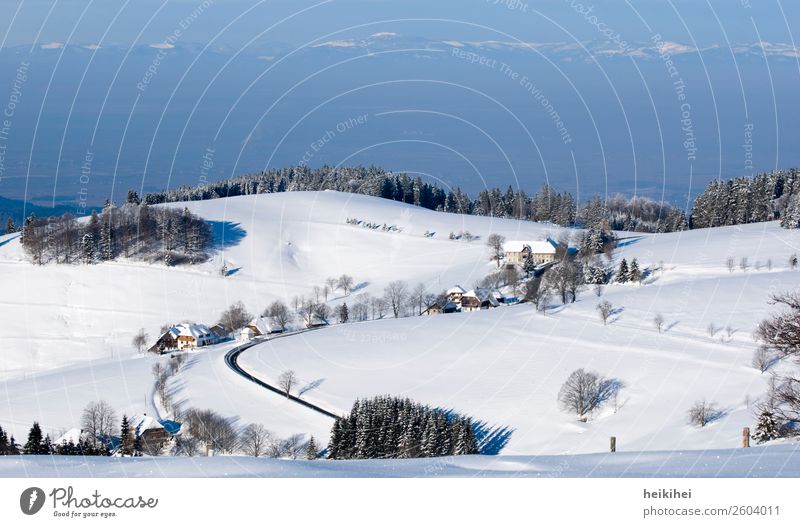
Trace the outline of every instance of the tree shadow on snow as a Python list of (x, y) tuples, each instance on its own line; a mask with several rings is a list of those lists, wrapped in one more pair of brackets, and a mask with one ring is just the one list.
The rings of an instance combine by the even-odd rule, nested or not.
[(4, 241), (0, 242), (0, 247), (1, 247), (7, 244), (13, 240), (18, 238), (21, 236), (18, 234), (14, 236), (12, 236)]
[(238, 245), (247, 234), (245, 230), (241, 226), (241, 224), (228, 221), (209, 221), (212, 231), (213, 236), (212, 249), (219, 250)]
[(319, 387), (326, 379), (322, 378), (310, 382), (299, 390), (298, 395), (299, 397), (306, 393)]
[[(498, 455), (508, 443), (512, 435), (515, 430), (506, 426), (490, 425), (488, 422), (472, 419), (473, 433), (475, 437), (479, 453), (482, 455)], [(444, 411), (448, 419), (462, 418), (467, 417), (451, 409), (438, 408), (436, 409)]]

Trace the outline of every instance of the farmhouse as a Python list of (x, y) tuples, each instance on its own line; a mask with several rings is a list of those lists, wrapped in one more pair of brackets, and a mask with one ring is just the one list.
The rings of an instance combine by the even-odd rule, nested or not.
[[(130, 425), (135, 437), (138, 439), (142, 451), (149, 454), (154, 455), (158, 453), (166, 442), (168, 442), (173, 436), (161, 422), (145, 413), (141, 416), (134, 416), (130, 421)], [(163, 421), (166, 423), (175, 423), (173, 422)]]
[(159, 338), (149, 351), (157, 353), (163, 353), (175, 350), (183, 350), (215, 344), (219, 341), (219, 337), (206, 326), (202, 324), (182, 323), (172, 327)]
[(442, 314), (443, 310), (441, 305), (438, 303), (434, 303), (426, 308), (426, 309), (420, 314), (424, 316)]
[(512, 264), (518, 266), (522, 266), (529, 253), (534, 263), (538, 265), (554, 261), (556, 254), (556, 243), (550, 239), (542, 241), (508, 241), (503, 244), (503, 250), (506, 264)]
[(489, 293), (484, 290), (473, 290), (463, 294), (461, 301), (461, 311), (466, 312), (476, 311), (486, 309), (490, 309), (498, 307), (499, 303), (493, 294)]
[(240, 331), (240, 340), (246, 341), (251, 340), (256, 337), (283, 332), (282, 328), (276, 325), (269, 317), (260, 316), (255, 318)]
[(458, 304), (460, 304), (462, 296), (467, 292), (460, 286), (456, 285), (446, 291), (447, 299), (451, 302)]

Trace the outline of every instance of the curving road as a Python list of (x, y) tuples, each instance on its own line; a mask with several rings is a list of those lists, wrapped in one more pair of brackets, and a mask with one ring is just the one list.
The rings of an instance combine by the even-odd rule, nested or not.
[(241, 353), (254, 346), (272, 340), (292, 336), (309, 330), (301, 331), (277, 335), (265, 340), (261, 340), (251, 341), (233, 348), (225, 354), (225, 361), (228, 367), (232, 369), (235, 373), (252, 382), (283, 397), (285, 397), (305, 407), (331, 418), (336, 419), (340, 416), (319, 406), (304, 400), (294, 395), (287, 395), (283, 390), (256, 377), (245, 370), (238, 365), (238, 358)]

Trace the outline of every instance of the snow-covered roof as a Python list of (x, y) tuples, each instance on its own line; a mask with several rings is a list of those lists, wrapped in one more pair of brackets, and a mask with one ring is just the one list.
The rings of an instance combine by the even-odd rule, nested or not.
[(451, 294), (463, 294), (466, 292), (465, 291), (461, 286), (457, 285), (447, 290), (446, 294), (450, 295)]
[(132, 417), (129, 422), (131, 428), (137, 436), (148, 430), (155, 429), (164, 429), (163, 425), (156, 419), (151, 416), (145, 415)]
[(527, 241), (521, 240), (511, 240), (513, 241), (508, 241), (503, 244), (503, 251), (507, 253), (512, 252), (521, 252), (526, 246), (530, 248), (532, 253), (537, 254), (555, 254), (556, 250), (556, 246), (552, 240)]
[(87, 435), (86, 433), (81, 430), (77, 428), (72, 428), (56, 439), (54, 442), (55, 445), (60, 445), (63, 443), (67, 443), (71, 442), (74, 444), (78, 444), (83, 437)]
[(212, 336), (213, 334), (207, 326), (203, 324), (185, 323), (174, 325), (169, 331), (175, 339), (180, 336), (188, 337), (192, 337), (196, 339)]
[(258, 316), (248, 323), (248, 326), (257, 329), (262, 335), (266, 335), (279, 328), (273, 328), (273, 324), (271, 320), (267, 317), (262, 316)]

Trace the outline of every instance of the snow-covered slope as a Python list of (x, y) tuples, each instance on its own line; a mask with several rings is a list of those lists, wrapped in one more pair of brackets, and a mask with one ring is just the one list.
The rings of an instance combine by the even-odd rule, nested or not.
[(740, 449), (664, 452), (635, 452), (558, 456), (458, 456), (443, 458), (340, 461), (311, 461), (234, 457), (184, 458), (79, 458), (68, 456), (50, 458), (35, 456), (0, 458), (0, 477), (65, 477), (70, 478), (127, 477), (228, 477), (311, 478), (342, 477), (377, 478), (432, 477), (599, 477), (652, 477), (671, 478), (694, 477), (800, 477), (800, 448), (795, 444)]
[[(446, 240), (449, 232), (467, 230), (484, 237), (495, 230), (511, 237), (539, 237), (558, 229), (536, 224), (444, 214), (377, 198), (332, 192), (301, 192), (247, 196), (199, 202), (169, 204), (174, 207), (186, 206), (213, 223), (218, 249), (211, 261), (201, 265), (172, 267), (122, 261), (93, 265), (61, 265), (33, 266), (24, 259), (17, 235), (0, 236), (0, 304), (3, 352), (0, 356), (0, 379), (97, 358), (125, 356), (135, 353), (130, 341), (140, 327), (154, 337), (163, 324), (181, 321), (214, 322), (225, 307), (241, 299), (252, 312), (261, 312), (272, 300), (309, 294), (313, 285), (323, 285), (326, 277), (351, 274), (361, 289), (379, 295), (388, 282), (398, 279), (423, 282), (437, 292), (453, 281), (469, 284), (485, 275), (489, 265), (482, 240), (467, 243)], [(369, 230), (346, 224), (347, 217), (396, 226), (403, 232), (388, 232)], [(219, 271), (224, 261), (233, 275), (223, 280)], [(422, 235), (426, 230), (437, 231), (432, 240)]]
[[(268, 342), (244, 352), (238, 363), (264, 379), (273, 382), (284, 369), (295, 369), (303, 385), (316, 386), (302, 396), (335, 412), (348, 410), (354, 398), (385, 393), (410, 396), (425, 403), (465, 413), (485, 423), (503, 454), (552, 454), (606, 451), (609, 436), (616, 436), (620, 451), (726, 448), (739, 444), (742, 426), (753, 426), (753, 403), (764, 393), (767, 376), (750, 367), (753, 328), (774, 307), (767, 305), (770, 293), (796, 287), (799, 271), (786, 268), (790, 253), (800, 252), (800, 234), (782, 229), (775, 222), (660, 235), (630, 236), (608, 265), (636, 257), (643, 267), (657, 268), (642, 285), (610, 285), (602, 296), (619, 310), (604, 327), (595, 310), (599, 298), (584, 290), (575, 304), (553, 307), (545, 317), (526, 304), (480, 312), (348, 324)], [(369, 197), (326, 192), (260, 195), (188, 204), (226, 234), (227, 244), (209, 263), (193, 268), (171, 268), (135, 263), (39, 268), (21, 262), (16, 240), (0, 245), (0, 278), (3, 330), (0, 371), (9, 381), (0, 384), (0, 422), (21, 436), (35, 418), (50, 432), (75, 426), (85, 402), (105, 398), (121, 412), (140, 413), (152, 404), (149, 368), (155, 358), (134, 356), (129, 339), (142, 326), (153, 336), (162, 323), (187, 319), (212, 323), (224, 307), (240, 299), (255, 313), (277, 298), (287, 299), (344, 272), (353, 275), (364, 291), (380, 295), (388, 282), (398, 279), (424, 283), (434, 292), (458, 283), (468, 287), (493, 269), (483, 240), (494, 231), (516, 240), (558, 234), (558, 228), (531, 223), (443, 214)], [(331, 420), (257, 387), (231, 372), (224, 363), (225, 345), (195, 353), (170, 386), (184, 406), (210, 407), (243, 423), (260, 422), (280, 435), (305, 432), (325, 441)], [(618, 399), (586, 424), (557, 408), (557, 391), (570, 372), (583, 366), (624, 383)], [(718, 404), (724, 416), (701, 430), (685, 424), (687, 408), (701, 397)], [(350, 217), (401, 227), (403, 232), (372, 231), (346, 224)], [(471, 243), (447, 240), (448, 232), (466, 230), (482, 238)], [(728, 272), (726, 258), (749, 258), (749, 270)], [(667, 330), (659, 335), (651, 322), (656, 313), (664, 314)], [(225, 280), (217, 274), (223, 260), (236, 272)], [(711, 338), (706, 329), (712, 323), (722, 329)], [(40, 373), (44, 369), (69, 363), (70, 368)], [(437, 231), (435, 239), (424, 238), (424, 231)]]

